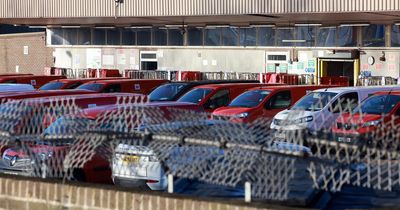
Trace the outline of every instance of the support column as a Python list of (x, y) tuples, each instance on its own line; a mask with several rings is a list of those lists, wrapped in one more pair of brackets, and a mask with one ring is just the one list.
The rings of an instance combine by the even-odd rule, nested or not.
[(358, 80), (360, 73), (360, 59), (355, 59), (354, 62), (354, 86), (358, 86), (359, 84), (358, 85)]

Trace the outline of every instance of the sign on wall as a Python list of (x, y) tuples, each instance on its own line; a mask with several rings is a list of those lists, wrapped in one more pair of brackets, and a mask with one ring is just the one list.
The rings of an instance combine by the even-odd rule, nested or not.
[(87, 68), (91, 68), (96, 69), (101, 68), (101, 56), (102, 54), (101, 49), (87, 49), (86, 54), (87, 64)]

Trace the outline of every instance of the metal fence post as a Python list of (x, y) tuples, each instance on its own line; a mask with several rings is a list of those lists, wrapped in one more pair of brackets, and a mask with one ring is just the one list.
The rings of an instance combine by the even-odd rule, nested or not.
[(251, 202), (251, 183), (249, 182), (245, 182), (245, 202), (249, 202), (247, 203)]
[(174, 178), (172, 174), (169, 174), (168, 177), (168, 193), (174, 193)]

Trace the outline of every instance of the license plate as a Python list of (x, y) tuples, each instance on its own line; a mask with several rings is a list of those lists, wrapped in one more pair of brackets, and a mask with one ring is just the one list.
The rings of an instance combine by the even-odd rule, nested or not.
[(350, 143), (352, 140), (351, 138), (347, 137), (338, 137), (338, 142)]
[(139, 161), (139, 156), (132, 156), (126, 155), (128, 156), (124, 156), (122, 160), (123, 160), (123, 163), (127, 164), (138, 163)]
[(286, 138), (286, 134), (284, 133), (276, 133), (274, 134), (275, 138), (284, 139)]

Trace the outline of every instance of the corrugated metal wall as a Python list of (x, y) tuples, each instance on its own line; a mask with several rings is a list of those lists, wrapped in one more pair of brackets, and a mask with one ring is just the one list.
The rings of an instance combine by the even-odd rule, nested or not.
[[(208, 15), (225, 15), (248, 14), (271, 14), (294, 13), (310, 13), (319, 12), (323, 13), (342, 12), (357, 12), (400, 11), (400, 0), (123, 0), (126, 2), (120, 5), (118, 16), (185, 16)], [(50, 17), (111, 17), (115, 15), (115, 0), (0, 0), (0, 18)]]

